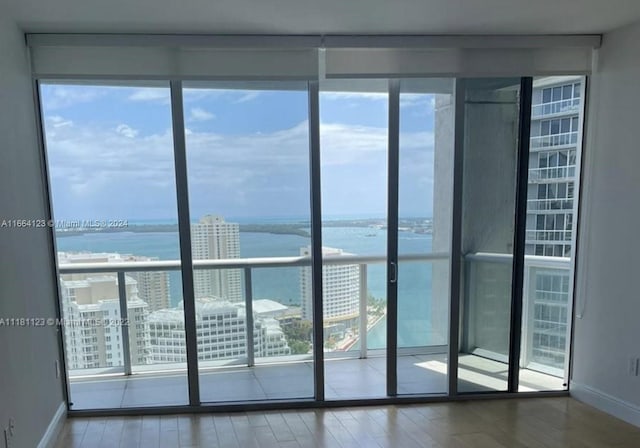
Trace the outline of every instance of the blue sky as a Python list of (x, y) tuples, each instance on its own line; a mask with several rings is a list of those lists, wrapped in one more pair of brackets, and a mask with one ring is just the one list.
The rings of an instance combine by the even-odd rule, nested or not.
[[(59, 219), (176, 219), (176, 206), (169, 91), (168, 87), (116, 87), (50, 84), (42, 86), (42, 101), (55, 216)], [(261, 217), (309, 217), (307, 91), (184, 89), (184, 102), (191, 215), (193, 219), (208, 213), (240, 218)], [(386, 210), (387, 130), (387, 96), (379, 93), (338, 93), (322, 92), (321, 97), (321, 140), (323, 212), (326, 216), (383, 216)], [(402, 94), (401, 99), (400, 216), (431, 216), (433, 180), (433, 142), (434, 104), (432, 95)]]

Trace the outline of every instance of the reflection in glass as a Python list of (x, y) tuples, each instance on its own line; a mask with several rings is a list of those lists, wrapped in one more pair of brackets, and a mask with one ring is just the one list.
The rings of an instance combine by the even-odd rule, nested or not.
[[(581, 87), (584, 81), (581, 76), (535, 78), (533, 84), (531, 134), (532, 147), (529, 158), (529, 176), (526, 231), (525, 284), (523, 295), (523, 310), (520, 385), (520, 391), (541, 390), (566, 390), (568, 370), (571, 304), (572, 262), (574, 242), (573, 221), (578, 208), (574, 195), (578, 178), (580, 148), (578, 144), (579, 129), (582, 118)], [(538, 135), (544, 135), (550, 121), (560, 122), (561, 132), (571, 132), (572, 139), (557, 141), (562, 147), (536, 147), (533, 143), (538, 141)], [(546, 108), (550, 92), (562, 91), (562, 99), (553, 104), (561, 107)], [(536, 381), (543, 377), (546, 381)]]
[(520, 79), (471, 79), (464, 82), (464, 154), (462, 242), (464, 286), (462, 309), (461, 351), (459, 355), (458, 388), (459, 392), (507, 391), (508, 373), (515, 201), (518, 143), (519, 97)]

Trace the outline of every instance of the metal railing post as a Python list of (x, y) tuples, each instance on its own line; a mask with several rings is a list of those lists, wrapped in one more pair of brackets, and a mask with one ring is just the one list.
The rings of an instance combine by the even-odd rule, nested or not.
[(255, 364), (254, 341), (254, 323), (253, 308), (252, 285), (252, 275), (251, 268), (247, 267), (244, 270), (245, 292), (246, 327), (247, 360), (248, 367), (253, 367)]
[(367, 276), (367, 264), (359, 264), (359, 287), (360, 299), (359, 303), (360, 307), (360, 324), (359, 334), (360, 344), (360, 358), (363, 359), (367, 357), (367, 343), (368, 321), (368, 311)]
[(130, 344), (129, 333), (127, 300), (125, 271), (117, 271), (118, 287), (119, 296), (120, 326), (122, 339), (123, 361), (125, 375), (131, 375), (132, 371), (131, 366)]
[(322, 211), (321, 202), (322, 198), (321, 181), (320, 127), (319, 81), (312, 81), (308, 83), (309, 139), (309, 166), (311, 218), (311, 262), (313, 325), (312, 341), (314, 361), (313, 365), (314, 373), (314, 396), (317, 401), (324, 401), (325, 397), (324, 356), (324, 323), (323, 300), (323, 269), (324, 261), (322, 245)]

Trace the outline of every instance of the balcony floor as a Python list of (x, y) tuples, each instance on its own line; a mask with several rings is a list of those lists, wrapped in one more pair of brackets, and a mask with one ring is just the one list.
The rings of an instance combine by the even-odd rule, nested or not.
[[(200, 388), (202, 403), (309, 398), (313, 397), (313, 363), (306, 361), (263, 365), (250, 368), (240, 366), (220, 368), (202, 371), (200, 375)], [(70, 400), (73, 404), (72, 409), (76, 410), (179, 405), (187, 404), (188, 389), (186, 371), (159, 374), (137, 374), (127, 377), (96, 377), (89, 379), (72, 378), (70, 382)], [(381, 398), (386, 396), (386, 361), (384, 357), (373, 357), (365, 359), (325, 359), (325, 394), (327, 400)], [(447, 360), (445, 354), (399, 356), (398, 361), (398, 393), (402, 395), (413, 394), (445, 394), (447, 385)], [(459, 388), (460, 392), (495, 391), (506, 390), (507, 364), (472, 355), (462, 355), (460, 359)], [(521, 372), (520, 391), (563, 390), (563, 379), (524, 369)]]

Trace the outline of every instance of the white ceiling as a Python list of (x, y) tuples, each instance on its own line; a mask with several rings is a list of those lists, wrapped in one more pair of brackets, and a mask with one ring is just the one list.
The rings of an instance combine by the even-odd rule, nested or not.
[(323, 33), (396, 33), (495, 34), (518, 33), (536, 34), (555, 33), (601, 33), (640, 19), (640, 0), (0, 0), (0, 13), (6, 13), (26, 31), (92, 32), (205, 33), (219, 34), (262, 33), (286, 34)]

